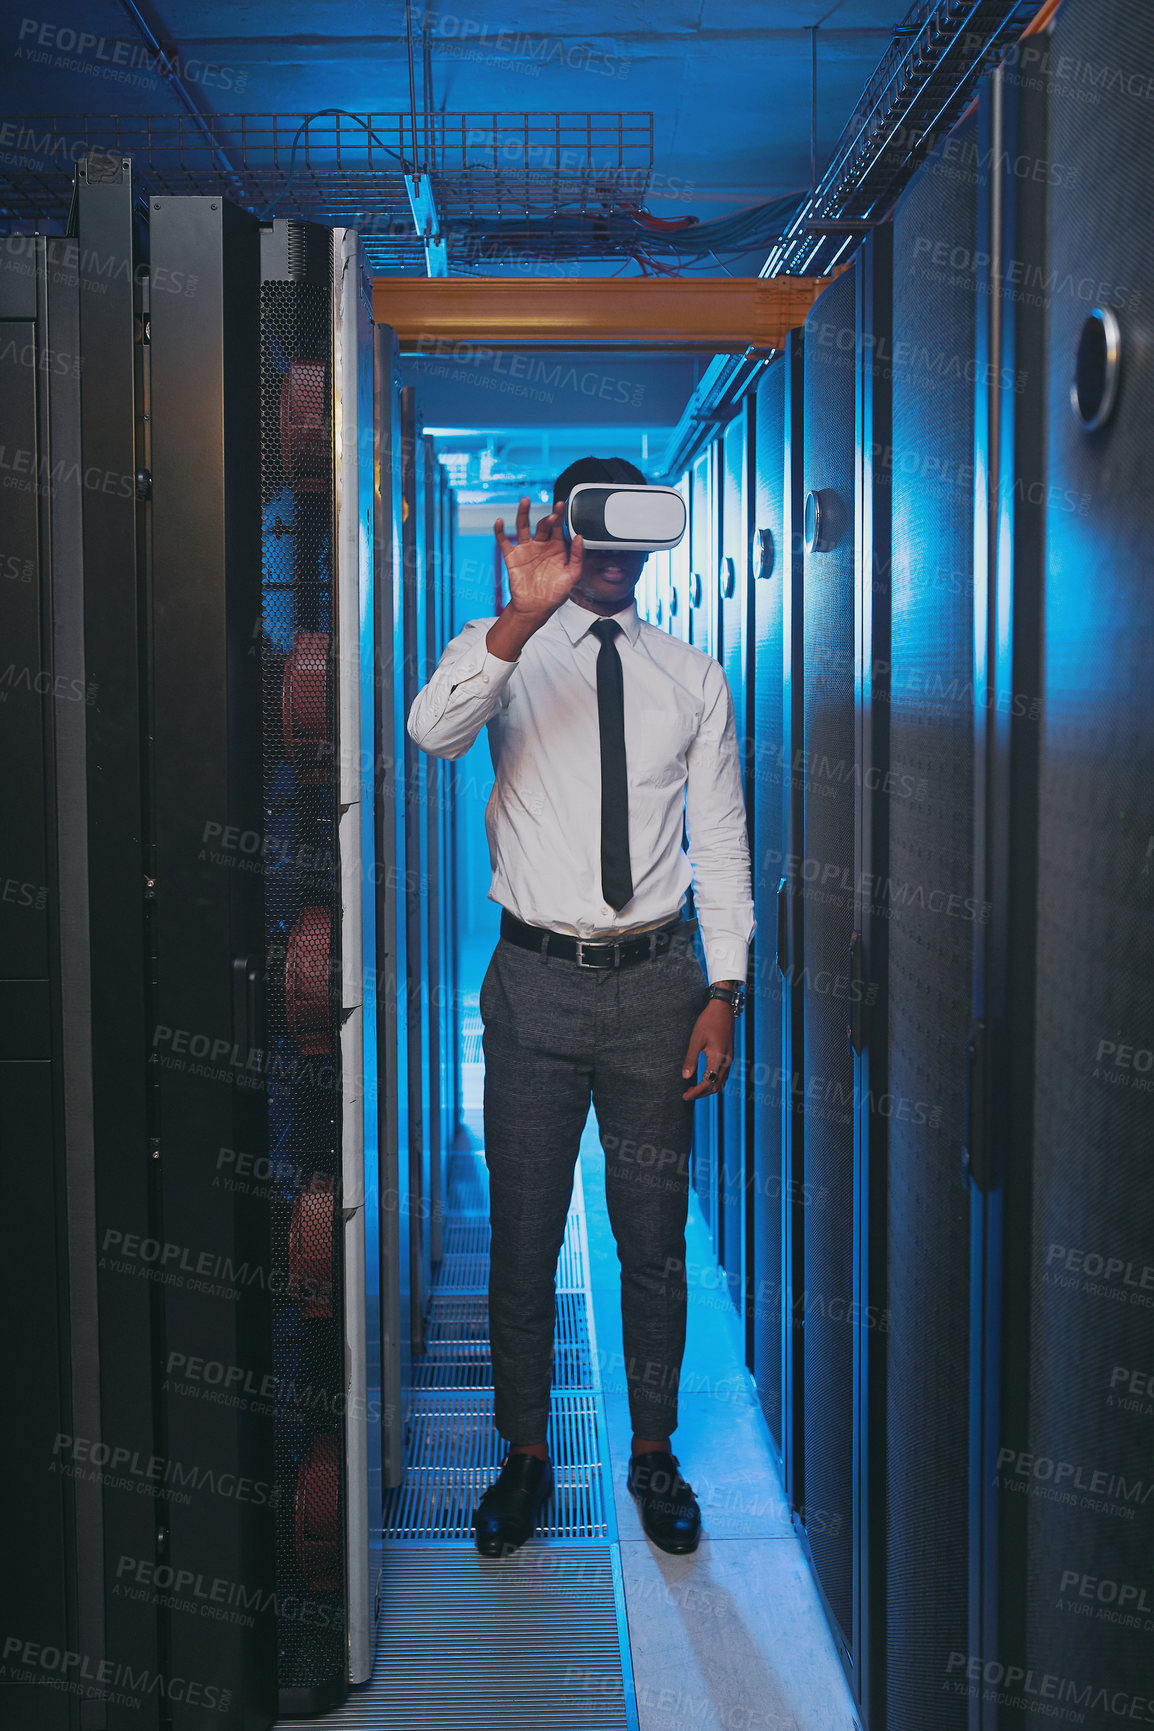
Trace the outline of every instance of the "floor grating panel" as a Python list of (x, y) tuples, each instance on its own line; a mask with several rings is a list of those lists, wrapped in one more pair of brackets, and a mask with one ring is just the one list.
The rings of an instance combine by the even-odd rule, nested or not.
[(613, 1562), (609, 1545), (569, 1547), (532, 1541), (507, 1562), (490, 1562), (472, 1550), (416, 1546), (385, 1548), (376, 1662), (373, 1679), (341, 1708), (312, 1723), (352, 1731), (508, 1731), (627, 1731), (630, 1725), (619, 1643)]
[[(497, 1472), (506, 1449), (493, 1424), (490, 1390), (436, 1390), (414, 1391), (408, 1445), (410, 1457), (403, 1484), (385, 1497), (384, 1541), (472, 1542), (472, 1519), (478, 1498)], [(537, 1530), (544, 1537), (572, 1540), (605, 1540), (608, 1535), (594, 1393), (554, 1389), (548, 1434), (556, 1487)]]

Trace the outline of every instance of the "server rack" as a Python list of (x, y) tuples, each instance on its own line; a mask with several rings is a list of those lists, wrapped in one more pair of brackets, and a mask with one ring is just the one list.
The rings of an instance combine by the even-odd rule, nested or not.
[(756, 918), (752, 963), (753, 987), (751, 1121), (753, 1156), (753, 1375), (764, 1414), (781, 1455), (784, 1486), (793, 1507), (805, 1505), (801, 1464), (802, 1352), (795, 1298), (803, 1289), (804, 1206), (823, 1207), (825, 1198), (807, 1194), (803, 1174), (802, 1043), (799, 894), (802, 778), (794, 756), (800, 752), (802, 679), (802, 440), (803, 332), (788, 332), (784, 354), (763, 375), (756, 392), (754, 522), (751, 552), (751, 750), (747, 776)]
[(420, 1131), (420, 1116), (411, 1120), (408, 904), (406, 890), (406, 789), (410, 762), (405, 725), (408, 713), (404, 624), (402, 387), (397, 337), (389, 327), (379, 325), (374, 332), (375, 417), (374, 426), (374, 625), (376, 656), (374, 695), (376, 869), (374, 911), (377, 966), (377, 1047), (379, 1083), (379, 1184), (382, 1484), (388, 1490), (401, 1484), (405, 1463), (405, 1431), (411, 1396), (412, 1356), (411, 1314), (414, 1265), (411, 1248), (410, 1145)]
[(844, 1655), (855, 1662), (855, 1333), (847, 1317), (855, 1286), (854, 1070), (846, 1039), (845, 1004), (819, 985), (846, 978), (854, 925), (855, 765), (856, 429), (859, 259), (825, 291), (806, 321), (804, 345), (804, 513), (802, 754), (802, 855), (798, 867), (803, 1036), (804, 1183), (813, 1195), (827, 1198), (829, 1206), (804, 1210), (804, 1290), (793, 1298), (802, 1311), (804, 1503), (800, 1516), (816, 1576)]
[(381, 1452), (379, 1291), (380, 1279), (375, 928), (363, 914), (376, 873), (373, 760), (374, 721), (373, 472), (374, 377), (371, 290), (356, 230), (336, 229), (333, 234), (334, 401), (336, 510), (340, 893), (342, 975), (341, 998), (342, 1176), (347, 1383), (344, 1419), (347, 1494), (348, 1672), (350, 1682), (367, 1681), (372, 1669), (374, 1608), (379, 1570), (372, 1543), (380, 1537)]
[[(110, 157), (78, 163), (75, 232), (70, 238), (11, 237), (0, 270), (5, 476), (5, 635), (11, 660), (3, 675), (5, 881), (0, 904), (5, 1012), (0, 1063), (0, 1119), (14, 1220), (8, 1267), (21, 1303), (10, 1372), (24, 1394), (21, 1424), (3, 1427), (4, 1470), (24, 1488), (10, 1510), (6, 1621), (29, 1639), (92, 1655), (130, 1656), (155, 1677), (163, 1659), (161, 1618), (146, 1597), (114, 1596), (107, 1572), (114, 1557), (155, 1558), (159, 1523), (155, 1504), (75, 1461), (114, 1446), (145, 1462), (158, 1453), (160, 1419), (153, 1384), (155, 1293), (150, 1282), (101, 1267), (101, 1240), (111, 1233), (148, 1239), (157, 1206), (151, 1168), (148, 1072), (141, 1059), (153, 1040), (145, 928), (138, 608), (146, 576), (145, 506), (137, 495), (143, 413), (142, 311), (148, 240), (126, 159)], [(98, 1693), (82, 1708), (18, 1659), (6, 1676), (6, 1701), (31, 1726), (102, 1725), (107, 1707)], [(139, 1723), (157, 1722), (152, 1703), (142, 1702)]]
[(855, 1693), (868, 1713), (886, 1674), (877, 1660), (878, 1621), (873, 1614), (885, 1604), (877, 1583), (882, 1560), (878, 1536), (885, 1449), (885, 1384), (888, 1319), (884, 1305), (887, 1259), (887, 1152), (891, 1102), (887, 1090), (889, 1056), (888, 1023), (876, 1009), (889, 984), (889, 906), (876, 892), (889, 864), (891, 647), (891, 482), (893, 355), (892, 284), (892, 225), (885, 225), (869, 236), (859, 256), (856, 287), (858, 328), (856, 502), (854, 827), (853, 924), (847, 969), (846, 1047), (853, 1059), (854, 1266), (852, 1287), (854, 1504), (853, 1556)]
[(636, 594), (638, 610), (641, 616), (661, 629), (667, 631), (669, 627), (667, 608), (669, 557), (667, 552), (658, 552), (647, 555)]
[[(1035, 148), (1053, 168), (1046, 185), (999, 183), (1003, 280), (1021, 287), (998, 308), (996, 419), (999, 528), (977, 626), (993, 696), (978, 747), (989, 815), (983, 852), (996, 912), (980, 952), (984, 1040), (973, 1084), (978, 1107), (970, 1162), (990, 1231), (991, 1278), (1002, 1286), (1001, 1361), (986, 1364), (989, 1420), (981, 1480), (988, 1552), (980, 1654), (993, 1667), (1033, 1666), (1094, 1731), (1125, 1713), (1140, 1717), (1154, 1686), (1145, 1611), (1151, 1545), (1149, 1411), (1140, 1369), (1154, 1352), (1149, 1300), (1152, 1217), (1148, 1085), (1152, 1019), (1150, 825), (1146, 817), (1154, 751), (1149, 665), (1151, 598), (1144, 574), (1149, 536), (1150, 356), (1145, 337), (1154, 285), (1154, 249), (1145, 225), (1132, 221), (1150, 159), (1143, 93), (1154, 65), (1153, 21), (1141, 8), (1071, 2), (1056, 16), (1048, 46), (1049, 103), (1022, 65), (1005, 68), (991, 90), (990, 127), (1001, 131), (1000, 161)], [(1125, 67), (1095, 105), (1076, 99), (1083, 68)], [(1024, 1718), (1012, 1703), (982, 1694), (980, 1724), (1013, 1727)], [(1028, 896), (1037, 910), (1024, 932), (1011, 923)], [(1041, 425), (1026, 418), (1043, 376)], [(1021, 277), (1009, 278), (1008, 260), (1026, 261)]]
[[(751, 392), (742, 400), (741, 409), (744, 425), (743, 447), (742, 554), (745, 576), (743, 587), (743, 696), (738, 720), (752, 877), (753, 801), (756, 796), (755, 769), (757, 741), (755, 703), (756, 591), (754, 585), (754, 546), (757, 505), (757, 392)], [(756, 1315), (757, 1155), (758, 1115), (754, 1100), (754, 1065), (756, 1045), (757, 989), (753, 968), (755, 959), (752, 944), (747, 965), (747, 1007), (741, 1031), (742, 1051), (741, 1101), (743, 1159), (742, 1256), (742, 1311), (745, 1367), (753, 1374), (758, 1324)]]
[[(404, 887), (406, 934), (408, 1043), (408, 1156), (410, 1267), (410, 1329), (413, 1355), (422, 1353), (432, 1274), (431, 1230), (434, 1201), (432, 1161), (432, 1062), (429, 1013), (424, 997), (429, 988), (429, 792), (431, 759), (403, 732)], [(428, 615), (425, 454), (414, 388), (406, 385), (401, 392), (402, 556), (402, 681), (405, 719), (427, 674)]]
[[(222, 1725), (267, 1726), (275, 1713), (281, 1619), (275, 1577), (275, 1526), (283, 1511), (276, 1453), (279, 1403), (271, 1317), (278, 1287), (268, 1141), (261, 793), (259, 231), (255, 220), (213, 198), (139, 200), (127, 158), (102, 156), (79, 163), (72, 237), (28, 242), (29, 274), (4, 272), (0, 295), (35, 361), (8, 382), (4, 411), (29, 455), (31, 511), (16, 511), (25, 623), (55, 699), (66, 670), (76, 707), (61, 718), (57, 704), (5, 709), (31, 748), (20, 801), (19, 845), (39, 848), (43, 895), (10, 952), (26, 973), (11, 985), (5, 1119), (55, 1156), (34, 1163), (40, 1210), (26, 1219), (31, 1303), (50, 1268), (65, 1295), (58, 1361), (33, 1375), (36, 1446), (50, 1388), (55, 1444), (28, 1482), (62, 1485), (45, 1526), (16, 1530), (11, 1572), (31, 1632), (80, 1655), (94, 1686), (83, 1696), (42, 1686), (51, 1676), (14, 1679), (22, 1723), (92, 1727), (199, 1723), (209, 1709)], [(210, 1621), (177, 1582), (203, 1583), (250, 1614)], [(58, 1261), (42, 1258), (45, 1227)]]
[[(55, 1354), (27, 1367), (35, 1418), (13, 1442), (12, 1475), (52, 1489), (14, 1517), (16, 1625), (41, 1645), (155, 1680), (135, 1703), (108, 1688), (74, 1700), (33, 1672), (10, 1680), (23, 1722), (99, 1731), (122, 1723), (191, 1725), (205, 1709), (247, 1729), (335, 1704), (371, 1667), (370, 1485), (383, 1477), (373, 1407), (381, 1345), (390, 1351), (389, 1470), (402, 1452), (406, 1328), (364, 1275), (389, 1204), (364, 1184), (365, 1110), (375, 1111), (378, 1000), (377, 921), (359, 922), (365, 886), (397, 894), (375, 860), (380, 823), (369, 738), (377, 712), (373, 620), (372, 329), (355, 235), (291, 223), (263, 225), (218, 197), (140, 199), (125, 157), (81, 161), (70, 237), (9, 243), (0, 270), (5, 450), (28, 486), (13, 488), (6, 565), (14, 654), (2, 718), (19, 773), (6, 784), (15, 843), (9, 853), (0, 1125), (48, 1158), (13, 1160), (30, 1222), (12, 1258)], [(210, 1583), (245, 1614), (213, 1619), (168, 1587), (178, 1579)], [(380, 1116), (396, 1142), (395, 1043)], [(391, 1255), (385, 1282), (405, 1280), (402, 1257)]]
[[(748, 497), (746, 411), (743, 405), (719, 436), (715, 444), (717, 538), (714, 558), (707, 570), (715, 593), (716, 655), (727, 676), (733, 699), (739, 750), (744, 761), (748, 746), (746, 711)], [(733, 1084), (717, 1100), (719, 1262), (725, 1271), (727, 1288), (744, 1325), (747, 1320), (747, 1263), (745, 1253), (746, 1180), (745, 1101), (747, 1024), (744, 1017), (735, 1022), (734, 1039)]]
[(313, 1607), (314, 1617), (282, 1624), (278, 1668), (281, 1713), (311, 1714), (339, 1702), (347, 1691), (347, 1499), (345, 1417), (345, 1209), (359, 1198), (345, 1199), (342, 1174), (343, 1086), (341, 1057), (344, 978), (340, 864), (341, 767), (337, 531), (334, 460), (333, 233), (313, 225), (279, 220), (262, 231), (260, 302), (264, 737), (266, 1002), (269, 1132), (276, 1175), (272, 1189), (276, 1434), (278, 1596)]
[[(97, 697), (86, 729), (89, 941), (93, 1139), (97, 1244), (116, 1231), (149, 1233), (157, 1198), (146, 1167), (124, 1154), (149, 1147), (148, 1083), (137, 1054), (152, 1047), (142, 895), (143, 753), (139, 721), (142, 698), (138, 609), (145, 553), (142, 502), (102, 492), (90, 499), (85, 491), (79, 511), (85, 623), (85, 674)], [(148, 233), (135, 206), (131, 166), (122, 159), (88, 160), (78, 165), (78, 331), (82, 373), (77, 460), (109, 474), (135, 473), (140, 464), (144, 356), (137, 344)], [(111, 1278), (106, 1269), (97, 1283), (101, 1412), (97, 1436), (152, 1453), (161, 1440), (146, 1342), (151, 1345), (155, 1304), (143, 1281)], [(141, 1658), (156, 1671), (163, 1663), (159, 1619), (143, 1602), (113, 1602), (103, 1593), (103, 1650)], [(128, 1497), (103, 1496), (104, 1569), (112, 1552), (146, 1558), (156, 1555), (157, 1523), (153, 1509), (127, 1507)], [(96, 289), (95, 266), (100, 259), (126, 263), (103, 294)]]
[[(690, 594), (692, 577), (691, 568), (691, 537), (685, 536), (677, 548), (670, 550), (668, 568), (668, 587), (665, 593), (665, 623), (670, 633), (688, 642), (691, 616)], [(691, 476), (687, 471), (676, 485), (686, 505), (687, 522), (691, 505)]]
[[(444, 857), (448, 777), (443, 760), (426, 756), (425, 845), (427, 893), (424, 899), (426, 951), (428, 959), (426, 1012), (429, 1050), (428, 1108), (429, 1192), (428, 1234), (430, 1268), (436, 1268), (442, 1257), (442, 1222), (447, 1186), (447, 1162), (450, 1139), (445, 1126), (450, 1094), (448, 1075), (450, 1056), (444, 1024), (448, 921), (444, 902), (448, 887)], [(441, 612), (445, 587), (441, 559), (441, 512), (440, 476), (432, 438), (422, 436), (418, 458), (423, 477), (423, 532), (424, 633), (419, 681), (423, 685), (436, 666), (443, 645)]]
[(873, 1585), (885, 1637), (876, 1643), (870, 1721), (895, 1728), (967, 1724), (967, 1703), (942, 1691), (949, 1654), (967, 1641), (970, 1213), (963, 1163), (963, 1056), (970, 1020), (974, 784), (972, 671), (974, 488), (973, 454), (978, 171), (977, 118), (971, 114), (938, 146), (907, 189), (894, 215), (892, 436), (880, 449), (893, 486), (890, 556), (875, 558), (874, 593), (889, 596), (888, 747), (873, 758), (874, 797), (882, 803), (889, 833), (873, 899), (888, 938), (884, 975), (867, 970), (874, 1001), (863, 1005), (869, 1028), (886, 1034), (886, 1068), (871, 1062), (872, 1110), (885, 1134), (885, 1401), (878, 1477), (885, 1487), (875, 1523), (877, 1570)]
[[(441, 1037), (446, 1083), (443, 1105), (442, 1132), (446, 1152), (455, 1148), (462, 1121), (459, 1037), (460, 976), (459, 961), (459, 924), (456, 914), (456, 792), (457, 772), (451, 760), (441, 760), (443, 794), (441, 831), (442, 887), (440, 917), (445, 937), (445, 953), (442, 971)], [(454, 553), (456, 502), (447, 470), (437, 462), (439, 568), (437, 658), (454, 635), (453, 614)]]
[[(686, 640), (710, 655), (716, 654), (715, 574), (717, 561), (716, 475), (717, 461), (716, 444), (711, 444), (695, 462), (690, 475), (689, 558), (687, 575), (688, 605), (686, 624)], [(716, 1255), (721, 1256), (720, 1186), (717, 1096), (704, 1096), (695, 1101), (692, 1152), (693, 1181)]]
[[(1043, 283), (1049, 263), (1049, 198), (1040, 190), (1019, 191), (1001, 166), (979, 186), (979, 233), (993, 250), (979, 286), (977, 326), (979, 385), (975, 395), (974, 667), (975, 899), (990, 917), (974, 937), (973, 1021), (967, 1045), (965, 1163), (971, 1190), (971, 1513), (970, 1654), (991, 1662), (1026, 1648), (1027, 1511), (1022, 1496), (1002, 1495), (997, 1454), (1006, 1439), (1028, 1431), (1032, 1232), (1038, 899), (1037, 853), (1046, 525), (1038, 494), (1049, 480), (1044, 406), (1048, 384), (1044, 295), (1014, 292), (1005, 281), (1008, 260), (1028, 279)], [(1049, 91), (1046, 65), (1023, 85), (1000, 69), (990, 80), (979, 110), (978, 151), (1004, 163), (1009, 149), (1049, 160)], [(986, 1727), (1016, 1723), (1001, 1702), (973, 1689), (969, 1674), (958, 1684), (969, 1705), (970, 1723)], [(1016, 693), (1028, 697), (1024, 713), (1017, 713)]]
[[(151, 1152), (161, 1237), (196, 1248), (196, 1267), (210, 1263), (209, 1279), (177, 1278), (160, 1285), (157, 1326), (165, 1391), (164, 1450), (175, 1462), (212, 1462), (201, 1495), (171, 1495), (157, 1537), (158, 1556), (194, 1579), (232, 1579), (266, 1590), (273, 1571), (275, 1535), (291, 1497), (278, 1470), (279, 1420), (255, 1394), (279, 1374), (272, 1339), (277, 1297), (276, 1215), (268, 1193), (235, 1172), (244, 1152), (260, 1161), (268, 1148), (263, 878), (243, 864), (264, 828), (261, 816), (261, 660), (250, 652), (260, 607), (260, 235), (254, 219), (219, 198), (149, 199), (150, 273), (144, 316), (147, 337), (145, 473), (149, 538), (145, 663), (147, 878), (154, 1015)], [(218, 1626), (174, 1591), (167, 1621), (165, 1664), (177, 1675), (242, 1674), (259, 1650), (261, 1696), (283, 1631), (267, 1596), (252, 1635), (242, 1619)], [(220, 1516), (225, 1469), (235, 1465), (257, 1499), (244, 1524)], [(239, 1392), (235, 1404), (211, 1400), (216, 1366)], [(173, 293), (168, 285), (195, 280), (195, 293)]]

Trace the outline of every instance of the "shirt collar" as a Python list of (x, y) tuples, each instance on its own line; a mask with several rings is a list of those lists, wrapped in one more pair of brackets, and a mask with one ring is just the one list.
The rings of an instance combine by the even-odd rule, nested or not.
[[(569, 598), (557, 610), (556, 615), (574, 646), (587, 634), (594, 623), (602, 616), (580, 606)], [(611, 616), (620, 627), (631, 645), (636, 643), (641, 623), (635, 597), (625, 609)]]

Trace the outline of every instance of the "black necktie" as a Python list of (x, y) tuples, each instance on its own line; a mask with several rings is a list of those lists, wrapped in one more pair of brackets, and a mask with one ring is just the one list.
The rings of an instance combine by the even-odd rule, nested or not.
[(597, 685), (602, 788), (601, 835), (602, 884), (605, 901), (618, 911), (633, 898), (628, 825), (628, 782), (625, 746), (622, 662), (614, 639), (621, 627), (611, 619), (600, 619), (589, 628), (601, 641), (597, 664)]

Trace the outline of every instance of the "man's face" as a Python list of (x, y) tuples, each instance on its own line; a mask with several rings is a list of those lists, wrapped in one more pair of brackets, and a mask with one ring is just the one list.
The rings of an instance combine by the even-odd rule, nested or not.
[(602, 609), (616, 603), (618, 609), (624, 609), (629, 604), (648, 555), (644, 553), (608, 549), (585, 551), (581, 577), (570, 593), (573, 597)]

